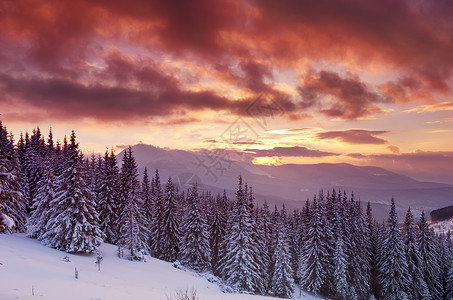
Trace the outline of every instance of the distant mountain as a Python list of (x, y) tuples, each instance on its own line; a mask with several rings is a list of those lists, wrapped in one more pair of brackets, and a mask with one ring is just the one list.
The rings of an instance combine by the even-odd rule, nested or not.
[(434, 210), (430, 213), (430, 214), (432, 221), (442, 221), (446, 220), (451, 219), (453, 218), (453, 206), (449, 206), (447, 207), (442, 208)]
[[(240, 174), (252, 187), (258, 202), (268, 201), (270, 205), (285, 203), (288, 209), (302, 206), (308, 197), (310, 199), (322, 189), (326, 192), (335, 189), (347, 190), (348, 197), (353, 190), (356, 198), (366, 202), (371, 201), (375, 218), (379, 220), (387, 218), (391, 198), (395, 197), (398, 207), (398, 212), (400, 219), (404, 218), (405, 211), (410, 206), (417, 218), (423, 209), (428, 214), (433, 210), (453, 204), (453, 185), (439, 183), (418, 181), (406, 176), (374, 166), (362, 167), (344, 163), (336, 164), (291, 164), (276, 166), (255, 165), (248, 161), (235, 161), (230, 165), (222, 161), (223, 171), (219, 171), (220, 164), (214, 165), (210, 164), (211, 158), (200, 152), (159, 148), (149, 145), (139, 144), (132, 147), (141, 174), (146, 166), (151, 174), (157, 168), (164, 183), (170, 175), (183, 190), (196, 181), (203, 189), (218, 193), (225, 189), (232, 198), (237, 183), (237, 179)], [(122, 152), (118, 160), (121, 164)]]

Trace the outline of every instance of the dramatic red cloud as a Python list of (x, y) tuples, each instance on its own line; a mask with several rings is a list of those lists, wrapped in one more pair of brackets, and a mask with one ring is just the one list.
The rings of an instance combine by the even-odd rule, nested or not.
[(388, 132), (386, 131), (374, 131), (351, 129), (351, 130), (339, 131), (332, 131), (322, 132), (317, 134), (317, 138), (323, 140), (327, 140), (325, 139), (331, 140), (335, 139), (345, 143), (352, 144), (372, 144), (379, 145), (389, 143), (384, 139), (376, 137), (376, 135), (380, 135)]
[[(157, 115), (168, 116), (183, 108), (188, 113), (204, 109), (243, 115), (248, 103), (262, 93), (271, 94), (284, 109), (289, 120), (300, 120), (318, 112), (328, 117), (347, 121), (372, 117), (383, 112), (385, 105), (416, 103), (431, 104), (438, 102), (436, 95), (447, 96), (452, 91), (453, 54), (453, 4), (449, 1), (374, 0), (370, 1), (346, 0), (337, 1), (257, 0), (244, 1), (218, 0), (214, 6), (211, 0), (179, 1), (135, 0), (126, 1), (112, 0), (79, 1), (5, 0), (0, 3), (0, 91), (4, 96), (1, 105), (23, 109), (22, 104), (34, 108), (37, 119), (39, 107), (57, 118), (90, 117), (94, 119), (124, 121)], [(385, 71), (387, 79), (383, 82), (366, 80), (364, 74), (351, 75), (350, 68), (371, 74)], [(293, 88), (296, 93), (275, 88), (282, 81)], [(289, 70), (297, 79), (280, 76)], [(198, 68), (185, 66), (184, 62), (189, 62)], [(230, 91), (235, 96), (225, 95), (224, 90)]]
[[(310, 74), (305, 78), (302, 86), (298, 87), (299, 92), (303, 100), (300, 104), (303, 108), (308, 108), (313, 106), (317, 106), (321, 113), (329, 117), (351, 120), (376, 114), (382, 112), (377, 104), (386, 102), (389, 100), (374, 92), (370, 91), (368, 87), (357, 79), (352, 77), (348, 78), (342, 78), (336, 73), (326, 71), (322, 71), (318, 74)], [(324, 101), (325, 96), (331, 96), (335, 100)]]
[(269, 47), (274, 53), (291, 60), (300, 56), (296, 53), (309, 53), (311, 57), (328, 58), (337, 60), (348, 59), (367, 64), (377, 61), (399, 68), (423, 81), (428, 87), (445, 92), (451, 90), (448, 81), (452, 76), (453, 55), (452, 57), (453, 41), (450, 36), (453, 28), (453, 19), (449, 17), (453, 14), (453, 4), (449, 1), (412, 1), (408, 0), (396, 1), (389, 0), (375, 1), (341, 0), (334, 3), (328, 0), (312, 1), (284, 0), (279, 1), (266, 0), (253, 2), (259, 7), (260, 17), (256, 29), (259, 33), (270, 37)]

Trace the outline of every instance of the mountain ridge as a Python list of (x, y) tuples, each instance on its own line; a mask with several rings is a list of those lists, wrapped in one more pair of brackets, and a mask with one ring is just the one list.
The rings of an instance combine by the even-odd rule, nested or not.
[[(395, 197), (398, 207), (399, 218), (403, 216), (409, 206), (413, 210), (416, 216), (423, 210), (429, 215), (430, 211), (450, 205), (453, 201), (453, 185), (442, 183), (419, 181), (408, 176), (376, 166), (358, 166), (346, 163), (294, 164), (288, 164), (275, 166), (261, 165), (256, 165), (246, 160), (234, 160), (223, 172), (223, 176), (219, 171), (216, 178), (201, 165), (200, 161), (208, 160), (205, 152), (161, 148), (145, 144), (138, 144), (131, 147), (142, 175), (145, 166), (150, 174), (158, 168), (163, 183), (170, 176), (178, 181), (181, 190), (187, 188), (191, 183), (185, 180), (197, 181), (201, 188), (216, 193), (222, 193), (224, 188), (232, 198), (240, 174), (253, 188), (257, 201), (261, 202), (267, 201), (271, 205), (280, 205), (284, 203), (290, 209), (302, 207), (307, 198), (312, 199), (313, 195), (323, 189), (325, 194), (333, 189), (345, 191), (349, 194), (353, 191), (357, 199), (371, 202), (377, 219), (383, 219), (387, 217), (390, 198)], [(118, 162), (121, 163), (122, 151), (118, 156)]]

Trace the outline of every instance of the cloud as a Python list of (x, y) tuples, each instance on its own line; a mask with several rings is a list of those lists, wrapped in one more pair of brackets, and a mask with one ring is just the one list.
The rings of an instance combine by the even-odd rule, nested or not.
[[(104, 121), (119, 120), (137, 120), (154, 116), (165, 116), (173, 114), (181, 109), (192, 111), (208, 109), (218, 111), (222, 110), (231, 112), (237, 115), (248, 116), (246, 108), (255, 100), (246, 98), (238, 100), (232, 100), (222, 97), (211, 91), (203, 91), (197, 92), (181, 90), (178, 85), (163, 77), (156, 77), (169, 84), (165, 85), (151, 85), (145, 89), (116, 85), (110, 86), (99, 83), (93, 83), (89, 85), (63, 79), (43, 78), (17, 78), (4, 74), (0, 74), (0, 90), (14, 99), (14, 106), (32, 108), (45, 110), (46, 114), (40, 118), (51, 116), (55, 119), (68, 119), (91, 118)], [(288, 98), (281, 97), (277, 101), (287, 109), (294, 109), (294, 105)], [(11, 105), (11, 101), (4, 98), (0, 100), (5, 106)], [(148, 79), (142, 78), (143, 82)]]
[(257, 32), (268, 39), (258, 45), (265, 48), (276, 56), (292, 61), (303, 53), (312, 58), (350, 62), (357, 65), (368, 65), (377, 61), (393, 68), (398, 68), (422, 81), (428, 88), (445, 92), (450, 90), (449, 83), (452, 73), (453, 58), (451, 54), (453, 40), (443, 37), (451, 35), (453, 20), (449, 17), (453, 12), (453, 4), (448, 1), (415, 1), (405, 0), (396, 2), (389, 0), (356, 1), (352, 0), (342, 0), (332, 3), (328, 0), (312, 1), (303, 1), (285, 0), (279, 1), (266, 0), (253, 2), (259, 8)]
[(268, 133), (275, 134), (296, 134), (309, 131), (313, 129), (314, 128), (308, 127), (304, 127), (306, 128), (294, 128), (275, 130), (271, 130), (267, 131)]
[(263, 145), (264, 143), (256, 141), (240, 141), (238, 142), (234, 142), (231, 144), (238, 145)]
[(408, 113), (414, 113), (412, 112), (419, 113), (429, 112), (446, 111), (452, 111), (453, 109), (453, 102), (443, 102), (439, 103), (419, 106), (409, 110), (404, 111)]
[(388, 102), (388, 99), (377, 93), (370, 90), (368, 86), (357, 78), (353, 77), (342, 78), (338, 73), (327, 71), (322, 71), (317, 73), (310, 73), (304, 77), (303, 85), (299, 86), (298, 90), (302, 100), (299, 104), (303, 109), (314, 107), (326, 116), (346, 120), (352, 120), (370, 116), (382, 112), (377, 104)]
[(351, 153), (347, 154), (347, 156), (358, 159), (365, 159), (366, 157), (366, 156), (360, 153)]
[(446, 123), (453, 122), (453, 118), (447, 118), (445, 119), (433, 121), (428, 121), (424, 123), (428, 124), (441, 124)]
[(218, 143), (220, 142), (214, 139), (206, 139), (208, 140), (203, 140), (203, 143)]
[(387, 146), (387, 150), (388, 148), (392, 153), (399, 154), (400, 152), (400, 148), (396, 146), (392, 145), (388, 145), (390, 146)]
[(407, 76), (396, 81), (389, 81), (385, 83), (379, 85), (379, 88), (383, 94), (394, 102), (399, 103), (406, 104), (410, 102), (431, 103), (435, 103), (436, 101), (432, 94), (425, 87), (421, 81), (414, 78), (411, 78)]
[(295, 146), (293, 147), (275, 147), (271, 149), (247, 149), (247, 152), (251, 152), (257, 157), (271, 157), (276, 156), (297, 157), (317, 157), (332, 156), (336, 156), (339, 154), (317, 150), (313, 150), (305, 147)]
[(268, 85), (263, 82), (267, 79), (272, 80), (273, 76), (270, 68), (264, 64), (251, 60), (245, 62), (241, 62), (240, 67), (244, 74), (241, 79), (241, 82), (249, 89), (256, 92), (262, 92), (270, 89), (269, 88)]
[(221, 0), (214, 5), (208, 0), (201, 0), (183, 3), (179, 2), (151, 0), (150, 1), (136, 0), (126, 2), (116, 1), (98, 0), (92, 5), (98, 7), (105, 11), (110, 20), (127, 20), (133, 25), (131, 38), (140, 43), (147, 43), (146, 39), (156, 40), (156, 43), (167, 51), (180, 55), (191, 53), (209, 57), (217, 56), (227, 50), (221, 46), (221, 33), (226, 30), (232, 30), (239, 27), (245, 12), (238, 2)]
[(159, 125), (168, 126), (182, 125), (190, 123), (199, 122), (200, 122), (200, 119), (192, 117), (180, 117), (178, 118), (174, 118), (160, 122)]
[[(214, 6), (209, 0), (198, 0), (185, 3), (153, 0), (109, 1), (105, 0), (83, 1), (6, 0), (0, 6), (0, 72), (12, 80), (2, 79), (4, 96), (37, 107), (41, 105), (57, 116), (72, 117), (60, 109), (72, 109), (77, 101), (87, 107), (79, 109), (89, 117), (105, 120), (172, 114), (176, 109), (195, 110), (206, 109), (227, 111), (244, 116), (243, 109), (260, 93), (268, 93), (277, 99), (285, 111), (285, 117), (293, 122), (312, 117), (310, 110), (315, 110), (330, 118), (349, 120), (369, 118), (381, 113), (384, 105), (395, 102), (404, 104), (414, 101), (431, 104), (440, 96), (451, 95), (453, 66), (451, 31), (453, 27), (453, 6), (450, 1), (369, 1), (341, 0), (333, 4), (328, 1), (261, 0), (242, 1), (218, 0)], [(280, 73), (305, 74), (298, 91), (301, 101), (275, 89), (278, 83), (291, 81)], [(372, 75), (382, 71), (388, 82), (365, 82), (362, 75), (341, 75), (332, 69), (343, 70), (360, 69)], [(96, 99), (91, 93), (111, 97), (114, 108), (104, 113), (98, 109), (107, 101)], [(40, 91), (35, 85), (32, 90), (43, 93), (36, 95), (31, 91), (12, 89), (11, 80), (18, 86), (32, 89), (32, 81), (44, 85)], [(129, 105), (151, 103), (155, 108), (144, 105), (143, 112), (135, 112)], [(309, 66), (339, 66), (305, 73)], [(67, 90), (78, 92), (75, 96), (60, 97)], [(185, 67), (188, 62), (205, 71)], [(77, 95), (87, 96), (90, 100), (76, 99)], [(35, 110), (36, 119), (42, 115)], [(236, 97), (226, 96), (230, 91)]]
[(375, 136), (380, 134), (388, 133), (388, 131), (374, 131), (355, 129), (349, 129), (351, 130), (339, 131), (330, 131), (322, 132), (317, 134), (317, 138), (323, 140), (337, 140), (349, 144), (369, 144), (380, 145), (388, 143), (388, 141), (384, 139)]

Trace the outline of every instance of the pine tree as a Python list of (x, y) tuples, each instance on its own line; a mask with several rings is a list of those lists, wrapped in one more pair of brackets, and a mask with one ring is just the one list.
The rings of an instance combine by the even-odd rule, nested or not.
[(89, 187), (93, 195), (96, 204), (97, 206), (100, 200), (100, 199), (102, 179), (101, 176), (101, 172), (103, 161), (102, 159), (99, 155), (97, 156), (93, 153), (87, 165), (87, 182), (89, 183)]
[(179, 225), (180, 227), (180, 219), (179, 210), (177, 202), (177, 194), (174, 186), (170, 177), (169, 178), (166, 186), (165, 193), (165, 197), (163, 205), (163, 218), (161, 223), (162, 229), (160, 238), (161, 252), (161, 259), (172, 262), (176, 260), (178, 256), (180, 249), (180, 241), (181, 235)]
[(306, 232), (306, 239), (304, 242), (300, 256), (299, 271), (298, 275), (300, 279), (301, 287), (306, 290), (318, 294), (320, 289), (326, 278), (327, 274), (324, 268), (327, 255), (325, 236), (322, 212), (315, 196), (312, 207), (310, 211), (310, 225)]
[[(12, 135), (8, 136), (7, 130), (0, 120), (0, 233), (9, 232), (25, 232), (26, 228), (25, 224), (26, 220), (25, 211), (25, 200), (21, 190), (20, 168), (16, 153), (14, 149), (14, 143)], [(14, 224), (7, 225), (10, 219)]]
[(370, 255), (368, 251), (367, 235), (364, 218), (362, 213), (360, 201), (356, 202), (354, 198), (354, 194), (352, 194), (349, 209), (349, 214), (351, 217), (349, 221), (349, 240), (347, 240), (348, 249), (347, 252), (349, 260), (349, 272), (348, 281), (349, 285), (353, 286), (356, 293), (359, 299), (365, 299), (369, 297), (369, 257)]
[(375, 296), (378, 294), (378, 282), (377, 278), (378, 268), (377, 248), (378, 240), (378, 233), (377, 226), (374, 219), (372, 215), (372, 211), (370, 201), (367, 205), (366, 216), (367, 244), (369, 256), (368, 264), (369, 268), (368, 272), (369, 274), (369, 281), (370, 293)]
[(198, 193), (198, 189), (197, 184), (195, 184), (188, 195), (186, 201), (186, 209), (183, 221), (181, 224), (182, 233), (181, 244), (181, 250), (179, 254), (180, 260), (181, 263), (197, 271), (208, 271), (211, 267), (211, 263), (208, 226), (206, 221), (200, 210), (200, 197)]
[(297, 262), (296, 267), (297, 269), (293, 272), (295, 273), (294, 277), (299, 284), (300, 284), (300, 276), (302, 272), (300, 272), (301, 265), (302, 259), (301, 261), (301, 256), (303, 253), (303, 248), (304, 246), (307, 242), (309, 238), (308, 233), (308, 231), (311, 226), (311, 213), (310, 202), (308, 198), (307, 199), (301, 213), (301, 224), (298, 238), (299, 242), (299, 253), (297, 253)]
[(423, 274), (422, 270), (423, 266), (422, 260), (418, 244), (417, 243), (417, 239), (415, 226), (413, 220), (413, 216), (409, 207), (406, 215), (403, 229), (403, 233), (408, 267), (410, 286), (408, 292), (410, 299), (431, 299), (429, 292), (428, 287), (426, 283), (423, 278)]
[(58, 189), (57, 184), (57, 179), (54, 174), (53, 164), (55, 163), (52, 159), (53, 155), (49, 155), (45, 160), (42, 176), (38, 182), (37, 187), (37, 194), (35, 198), (30, 217), (28, 220), (27, 225), (28, 231), (27, 236), (34, 238), (41, 239), (46, 231), (46, 225), (50, 220), (51, 204), (55, 201)]
[(398, 222), (394, 198), (391, 199), (391, 205), (385, 239), (383, 242), (381, 251), (380, 274), (380, 282), (382, 287), (381, 292), (383, 299), (398, 300), (407, 298), (407, 288), (410, 283), (408, 277), (408, 268), (404, 244), (398, 225)]
[[(266, 286), (266, 290), (270, 291), (272, 287), (271, 282), (274, 265), (273, 260), (274, 260), (272, 256), (274, 251), (273, 246), (274, 248), (274, 238), (275, 234), (274, 225), (272, 221), (271, 215), (267, 201), (266, 200), (260, 213), (261, 229), (261, 238), (264, 242), (264, 250), (269, 258), (265, 263), (264, 269), (265, 275), (265, 279), (267, 279)], [(294, 276), (294, 270), (293, 273)]]
[(148, 252), (148, 230), (146, 222), (140, 209), (141, 205), (141, 192), (138, 177), (137, 165), (133, 156), (131, 146), (124, 153), (123, 163), (120, 176), (122, 185), (121, 190), (122, 190), (121, 201), (124, 208), (121, 212), (120, 220), (121, 220), (119, 245), (128, 250), (129, 254), (128, 258), (131, 260), (144, 260), (144, 254)]
[(289, 230), (289, 238), (291, 258), (291, 267), (293, 271), (293, 277), (295, 282), (298, 283), (298, 279), (296, 275), (297, 273), (298, 258), (300, 251), (300, 240), (301, 222), (301, 218), (300, 213), (298, 209), (294, 209), (294, 211), (291, 218), (291, 222)]
[(343, 239), (340, 234), (336, 242), (336, 246), (333, 259), (334, 265), (334, 273), (333, 273), (335, 293), (333, 298), (341, 300), (344, 299), (348, 299), (348, 285), (347, 281), (348, 271), (347, 255), (345, 252), (345, 245)]
[(117, 225), (119, 217), (118, 205), (119, 201), (119, 192), (118, 188), (119, 182), (119, 173), (116, 158), (112, 149), (109, 156), (108, 150), (106, 152), (102, 164), (100, 176), (100, 187), (97, 206), (97, 209), (99, 213), (100, 224), (100, 228), (105, 235), (105, 241), (108, 243), (116, 243), (118, 240), (118, 227)]
[(76, 143), (76, 137), (73, 130), (71, 137), (71, 142), (68, 146), (67, 153), (63, 175), (59, 183), (58, 193), (56, 198), (51, 202), (49, 214), (49, 221), (46, 227), (46, 232), (41, 239), (49, 246), (61, 250), (69, 252), (83, 252), (90, 253), (95, 252), (103, 241), (103, 234), (98, 225), (98, 217), (92, 195), (84, 179), (84, 171), (82, 167), (82, 157), (78, 149), (78, 143)]
[(163, 194), (158, 170), (156, 169), (155, 175), (151, 183), (151, 190), (152, 204), (153, 208), (151, 221), (150, 226), (150, 236), (149, 243), (151, 255), (157, 258), (161, 258), (162, 251), (162, 247), (161, 242), (163, 234), (163, 222), (164, 218), (163, 205)]
[(428, 286), (430, 294), (433, 299), (441, 299), (440, 267), (439, 259), (436, 247), (435, 239), (434, 234), (426, 221), (424, 212), (423, 210), (418, 225), (419, 229), (418, 233), (418, 242), (420, 249), (420, 253), (422, 258), (424, 279)]
[(255, 279), (258, 275), (258, 267), (254, 259), (254, 254), (258, 250), (253, 248), (254, 244), (252, 240), (252, 229), (250, 221), (250, 212), (247, 206), (247, 194), (243, 187), (242, 178), (239, 176), (239, 182), (236, 194), (236, 199), (228, 223), (226, 236), (222, 246), (225, 250), (223, 253), (220, 264), (220, 268), (222, 276), (232, 287), (239, 291), (251, 293), (260, 292), (255, 290)]
[[(447, 299), (453, 299), (453, 267), (451, 267), (448, 274), (447, 287)], [(452, 252), (453, 250), (453, 248), (451, 247), (450, 248)]]
[(318, 196), (318, 203), (322, 218), (323, 237), (325, 246), (326, 253), (326, 257), (322, 261), (323, 266), (326, 272), (326, 276), (322, 286), (320, 290), (321, 290), (324, 295), (328, 296), (334, 293), (335, 285), (333, 277), (334, 269), (334, 264), (332, 259), (334, 255), (335, 249), (336, 243), (335, 245), (336, 240), (334, 232), (334, 226), (331, 222), (335, 217), (329, 215), (329, 211), (333, 212), (334, 204), (331, 198), (329, 192), (327, 200), (324, 196), (324, 191), (321, 189)]
[[(142, 187), (141, 195), (142, 209), (142, 211), (143, 215), (146, 221), (148, 226), (148, 230), (151, 230), (150, 225), (152, 221), (153, 207), (151, 189), (148, 173), (146, 166), (143, 174)], [(149, 245), (149, 240), (148, 243)]]
[(23, 168), (25, 161), (25, 152), (26, 138), (28, 141), (28, 134), (27, 132), (27, 136), (25, 139), (23, 133), (21, 132), (19, 140), (17, 146), (17, 155), (19, 162), (20, 167), (21, 169), (21, 173), (23, 173)]
[(440, 259), (439, 279), (441, 284), (441, 299), (452, 299), (447, 297), (450, 292), (451, 287), (449, 285), (451, 280), (449, 277), (450, 270), (453, 268), (453, 254), (452, 241), (449, 235), (441, 234), (438, 237), (438, 255)]
[(34, 130), (29, 142), (25, 146), (24, 175), (25, 176), (24, 181), (25, 186), (24, 187), (25, 197), (27, 205), (27, 209), (30, 211), (33, 206), (34, 202), (37, 192), (37, 184), (40, 179), (42, 175), (42, 160), (45, 154), (45, 150), (44, 141), (41, 136), (41, 133), (39, 127), (35, 130)]
[(294, 291), (293, 283), (294, 283), (293, 276), (292, 278), (293, 272), (291, 266), (291, 258), (289, 242), (284, 224), (285, 221), (283, 217), (277, 224), (275, 237), (274, 242), (272, 260), (274, 262), (273, 273), (271, 277), (270, 283), (271, 291), (275, 296), (282, 298), (291, 298)]
[[(265, 242), (263, 239), (264, 230), (264, 226), (261, 226), (259, 210), (254, 208), (254, 197), (252, 187), (250, 187), (247, 194), (246, 191), (247, 206), (250, 216), (251, 238), (252, 245), (249, 246), (255, 251), (253, 251), (254, 257), (254, 261), (257, 267), (257, 276), (253, 278), (254, 282), (254, 290), (256, 294), (264, 294), (267, 284), (270, 278), (267, 272), (267, 267), (270, 263), (271, 259), (267, 250)], [(287, 217), (286, 211), (285, 210), (280, 221), (285, 228)]]
[(220, 276), (218, 264), (222, 249), (221, 248), (221, 244), (224, 238), (226, 229), (226, 218), (228, 211), (228, 200), (226, 196), (226, 192), (225, 190), (223, 196), (218, 195), (216, 202), (213, 209), (211, 221), (209, 228), (210, 236), (211, 263), (212, 270), (214, 275)]

